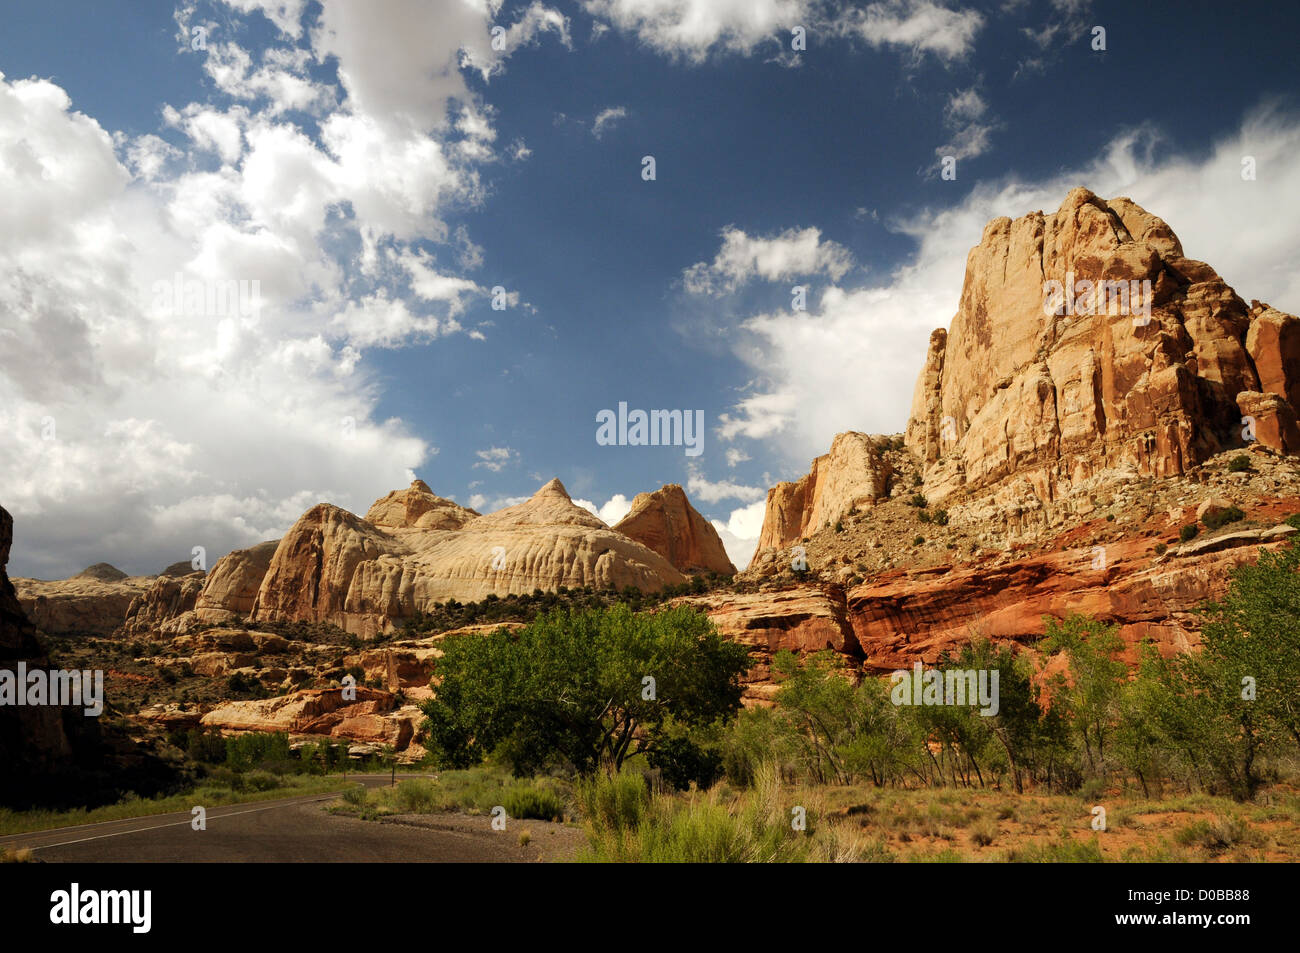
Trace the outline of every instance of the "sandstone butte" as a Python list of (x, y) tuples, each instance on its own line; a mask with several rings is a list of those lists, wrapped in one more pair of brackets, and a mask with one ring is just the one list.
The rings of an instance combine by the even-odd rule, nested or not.
[(655, 551), (680, 571), (688, 573), (716, 573), (733, 576), (736, 571), (714, 527), (692, 507), (681, 485), (669, 484), (652, 493), (641, 493), (634, 498), (630, 511), (613, 529)]

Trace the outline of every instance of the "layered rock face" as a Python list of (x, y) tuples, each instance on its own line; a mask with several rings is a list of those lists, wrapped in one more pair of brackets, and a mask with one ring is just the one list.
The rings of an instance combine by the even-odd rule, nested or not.
[(630, 511), (613, 529), (656, 552), (680, 571), (686, 573), (713, 572), (732, 576), (736, 571), (717, 532), (709, 522), (691, 506), (682, 487), (676, 484), (669, 484), (652, 493), (640, 493), (634, 499)]
[(142, 635), (158, 629), (167, 621), (194, 608), (197, 599), (205, 584), (206, 575), (203, 571), (179, 572), (180, 568), (189, 569), (189, 563), (182, 563), (159, 576), (148, 590), (133, 599), (128, 608), (120, 629), (126, 635)]
[(783, 548), (859, 509), (868, 508), (877, 500), (888, 496), (891, 467), (882, 459), (872, 438), (857, 431), (836, 435), (829, 453), (815, 459), (808, 474), (795, 482), (781, 482), (769, 490), (763, 525), (756, 552)]
[(237, 616), (246, 617), (252, 610), (258, 592), (280, 541), (272, 540), (247, 549), (232, 551), (220, 559), (212, 569), (193, 605), (194, 617), (201, 622), (217, 622)]
[(605, 525), (599, 518), (573, 503), (559, 480), (551, 480), (526, 502), (484, 516), (437, 497), (420, 481), (375, 503), (365, 520), (330, 504), (319, 504), (304, 514), (278, 544), (251, 610), (252, 621), (299, 620), (330, 622), (364, 637), (393, 629), (398, 621), (446, 600), (477, 601), (489, 595), (521, 594), (561, 587), (636, 588), (650, 592), (687, 579), (659, 553)]
[(1125, 198), (1104, 201), (1085, 189), (1074, 189), (1056, 213), (992, 220), (969, 257), (959, 309), (948, 332), (935, 331), (914, 395), (905, 444), (926, 461), (924, 495), (937, 504), (956, 493), (993, 487), (1013, 477), (1042, 502), (1068, 494), (1071, 484), (1114, 469), (1154, 477), (1181, 474), (1221, 449), (1242, 445), (1243, 416), (1253, 417), (1257, 439), (1283, 453), (1300, 450), (1293, 402), (1300, 397), (1300, 332), (1295, 318), (1258, 303), (1248, 307), (1207, 264), (1187, 258), (1169, 225)]

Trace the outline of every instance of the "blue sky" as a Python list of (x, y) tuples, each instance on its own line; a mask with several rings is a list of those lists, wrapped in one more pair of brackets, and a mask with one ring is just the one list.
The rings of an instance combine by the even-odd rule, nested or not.
[[(7, 18), (0, 46), (0, 501), (17, 519), (11, 574), (57, 577), (104, 559), (132, 572), (152, 572), (203, 545), (211, 562), (227, 550), (279, 535), (311, 504), (325, 499), (356, 511), (417, 475), (438, 493), (487, 512), (529, 494), (553, 475), (612, 523), (637, 492), (681, 482), (743, 566), (757, 536), (768, 486), (800, 475), (839, 431), (901, 432), (930, 329), (947, 325), (957, 305), (965, 256), (990, 216), (1054, 209), (1073, 185), (1131, 197), (1172, 224), (1190, 256), (1210, 261), (1243, 296), (1300, 310), (1300, 281), (1293, 272), (1300, 204), (1293, 37), (1297, 16), (1283, 5), (1106, 4), (1073, 0), (967, 5), (911, 0), (845, 4), (802, 0), (383, 1), (215, 0), (195, 4), (51, 2)], [(703, 410), (708, 429), (698, 458), (677, 447), (598, 446), (595, 415), (624, 401), (630, 408)], [(178, 274), (192, 282), (259, 281), (257, 313), (179, 314), (156, 302), (153, 286)], [(1241, 180), (1241, 156), (1258, 158), (1257, 179)], [(956, 157), (956, 180), (939, 177), (941, 156)], [(791, 309), (793, 286), (807, 288), (807, 311)], [(791, 50), (793, 27), (804, 27), (806, 50)], [(656, 180), (642, 180), (645, 155), (655, 157)], [(510, 306), (491, 307), (498, 286)]]

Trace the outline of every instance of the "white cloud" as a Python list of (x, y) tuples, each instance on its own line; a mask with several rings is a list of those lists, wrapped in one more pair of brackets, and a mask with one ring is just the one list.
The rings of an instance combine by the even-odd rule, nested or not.
[(751, 459), (749, 454), (738, 448), (733, 447), (726, 450), (725, 458), (728, 466), (733, 468), (740, 463), (745, 462)]
[(710, 504), (727, 499), (735, 499), (745, 502), (761, 499), (767, 494), (764, 488), (747, 486), (728, 481), (711, 482), (694, 470), (689, 475), (687, 490), (691, 497)]
[(958, 10), (930, 0), (885, 0), (869, 4), (863, 9), (852, 9), (840, 15), (835, 25), (837, 32), (861, 39), (876, 48), (895, 47), (906, 49), (917, 55), (929, 53), (945, 61), (959, 60), (973, 51), (975, 39), (984, 24), (984, 16), (973, 10)]
[(723, 229), (721, 248), (712, 263), (700, 262), (683, 271), (683, 282), (687, 291), (693, 294), (721, 295), (733, 292), (740, 286), (754, 278), (770, 281), (781, 281), (795, 277), (823, 273), (837, 281), (852, 267), (852, 256), (844, 247), (830, 240), (823, 241), (818, 228), (790, 229), (773, 237), (751, 237), (742, 230), (729, 226)]
[(944, 123), (950, 134), (950, 140), (935, 150), (937, 156), (951, 155), (958, 160), (977, 157), (987, 152), (991, 144), (991, 134), (999, 128), (1000, 124), (996, 119), (986, 118), (987, 104), (976, 88), (972, 87), (952, 94), (945, 108)]
[(624, 494), (615, 494), (602, 506), (597, 506), (594, 502), (583, 499), (575, 499), (573, 502), (593, 513), (611, 527), (623, 519), (630, 511), (632, 503)]
[(733, 510), (725, 523), (717, 520), (710, 520), (711, 524), (719, 534), (729, 558), (738, 570), (744, 570), (748, 565), (757, 547), (765, 513), (766, 500), (759, 500), (745, 507)]
[[(77, 110), (61, 87), (43, 80), (0, 81), (0, 404), (0, 497), (17, 521), (13, 571), (59, 576), (107, 558), (134, 572), (154, 571), (204, 545), (211, 564), (227, 550), (279, 535), (311, 504), (325, 499), (362, 513), (376, 497), (412, 481), (414, 469), (436, 451), (398, 420), (375, 417), (381, 389), (362, 352), (463, 332), (455, 316), (478, 286), (444, 265), (481, 266), (482, 252), (462, 230), (449, 235), (443, 208), (473, 206), (483, 197), (476, 165), (494, 160), (491, 112), (466, 85), (461, 53), (488, 52), (496, 2), (472, 0), (450, 4), (403, 2), (364, 6), (326, 0), (304, 50), (304, 3), (227, 0), (233, 12), (264, 11), (280, 32), (267, 50), (244, 50), (209, 28), (204, 67), (215, 88), (206, 102), (163, 104), (160, 135), (113, 136)], [(158, 293), (180, 280), (260, 284), (258, 308), (195, 318), (176, 313)], [(535, 2), (513, 26), (516, 45), (564, 33), (547, 8)], [(311, 78), (319, 64), (338, 73), (333, 83)], [(307, 130), (292, 119), (301, 109), (317, 114)], [(412, 247), (447, 244), (452, 259)], [(185, 6), (175, 16), (184, 28), (195, 11)]]
[(484, 468), (494, 472), (499, 472), (507, 465), (518, 460), (518, 452), (508, 447), (493, 447), (475, 452), (480, 461), (473, 464), (473, 468)]
[(627, 111), (625, 107), (620, 106), (607, 108), (600, 112), (594, 119), (591, 132), (595, 138), (600, 139), (607, 130), (613, 128), (621, 119), (626, 117)]
[(718, 52), (748, 54), (761, 44), (790, 36), (788, 31), (796, 25), (809, 25), (819, 4), (809, 0), (585, 0), (586, 11), (621, 32), (633, 35), (645, 45), (663, 54), (697, 64)]

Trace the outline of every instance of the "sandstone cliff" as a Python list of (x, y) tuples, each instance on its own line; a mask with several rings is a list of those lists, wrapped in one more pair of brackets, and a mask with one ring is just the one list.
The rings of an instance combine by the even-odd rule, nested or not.
[(1223, 449), (1242, 445), (1243, 416), (1253, 417), (1258, 440), (1288, 454), (1300, 450), (1293, 400), (1300, 398), (1300, 333), (1295, 319), (1258, 303), (1248, 306), (1207, 264), (1184, 257), (1180, 242), (1166, 223), (1123, 197), (1106, 202), (1084, 189), (1074, 189), (1055, 213), (992, 220), (969, 257), (959, 307), (949, 332), (935, 331), (914, 395), (905, 443), (925, 462), (925, 497), (939, 504), (961, 491), (978, 491), (1014, 478), (1021, 486), (1014, 496), (1050, 502), (1068, 494), (1075, 484), (1111, 470), (1158, 477), (1180, 474)]
[(631, 510), (613, 529), (657, 553), (683, 573), (713, 572), (732, 576), (736, 571), (715, 528), (692, 507), (681, 485), (668, 484), (653, 492), (638, 494), (633, 500)]
[(834, 524), (837, 520), (860, 509), (868, 508), (889, 493), (891, 467), (882, 458), (874, 441), (858, 431), (836, 435), (829, 453), (815, 459), (808, 474), (798, 481), (777, 483), (769, 492), (757, 552), (784, 548), (804, 537)]

